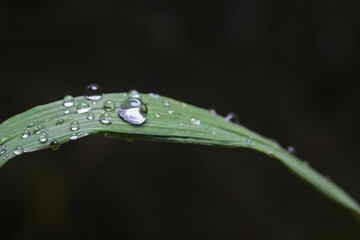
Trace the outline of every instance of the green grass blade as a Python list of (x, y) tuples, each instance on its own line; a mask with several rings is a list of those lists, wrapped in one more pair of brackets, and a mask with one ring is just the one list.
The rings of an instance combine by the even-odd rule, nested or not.
[[(128, 98), (127, 93), (114, 93), (110, 94), (104, 94), (102, 99), (94, 103), (82, 97), (75, 98), (75, 105), (67, 108), (63, 106), (63, 101), (58, 101), (48, 104), (39, 106), (11, 118), (0, 125), (0, 140), (3, 152), (0, 152), (0, 167), (17, 155), (13, 152), (19, 147), (28, 152), (49, 148), (52, 141), (56, 141), (63, 144), (75, 138), (90, 135), (97, 135), (115, 138), (125, 138), (169, 142), (190, 143), (225, 147), (244, 147), (253, 149), (264, 153), (279, 160), (291, 171), (328, 197), (359, 216), (360, 210), (358, 203), (339, 187), (328, 179), (324, 177), (302, 161), (282, 148), (274, 141), (263, 137), (256, 133), (240, 125), (225, 121), (222, 116), (215, 115), (206, 110), (165, 97), (149, 94), (140, 94), (140, 99), (148, 106), (148, 114), (146, 122), (139, 126), (133, 125), (126, 122), (118, 116), (118, 109), (121, 103)], [(101, 123), (98, 118), (104, 111), (103, 103), (108, 100), (115, 101), (116, 109), (110, 112), (112, 123), (107, 125)], [(95, 119), (91, 120), (87, 119), (88, 112), (81, 114), (76, 112), (76, 104), (81, 101), (87, 101), (91, 107), (91, 113), (95, 114)], [(40, 134), (34, 134), (34, 127), (28, 128), (29, 122), (45, 127), (48, 139), (44, 142), (39, 141)], [(80, 126), (78, 130), (72, 131), (70, 125), (72, 121), (78, 121)], [(26, 128), (30, 133), (30, 137), (22, 138), (23, 133)], [(65, 122), (61, 124), (56, 124), (61, 117)], [(68, 108), (71, 113), (65, 113)]]

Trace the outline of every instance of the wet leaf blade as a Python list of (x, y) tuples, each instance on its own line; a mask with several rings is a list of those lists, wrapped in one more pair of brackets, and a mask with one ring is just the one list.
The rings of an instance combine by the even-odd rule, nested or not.
[[(75, 103), (83, 102), (90, 103), (91, 111), (95, 116), (94, 120), (87, 119), (88, 113), (76, 114), (76, 104), (68, 108), (64, 107), (62, 100), (36, 107), (9, 119), (0, 125), (0, 136), (1, 146), (6, 145), (8, 150), (0, 156), (0, 165), (5, 164), (10, 159), (16, 156), (13, 152), (20, 145), (25, 152), (29, 152), (49, 148), (51, 142), (55, 140), (62, 144), (71, 141), (71, 138), (82, 137), (89, 135), (95, 135), (116, 138), (125, 138), (169, 142), (187, 143), (227, 147), (247, 147), (262, 152), (280, 160), (287, 168), (326, 196), (360, 216), (360, 208), (357, 202), (338, 186), (324, 177), (302, 161), (282, 148), (274, 141), (263, 137), (240, 125), (225, 121), (222, 116), (212, 114), (207, 110), (164, 97), (153, 97), (147, 94), (141, 94), (141, 99), (148, 105), (148, 114), (145, 124), (138, 126), (133, 125), (126, 122), (118, 116), (117, 110), (122, 102), (128, 98), (126, 93), (115, 93), (111, 94), (104, 94), (102, 99), (95, 104), (83, 97), (75, 97)], [(44, 143), (39, 142), (39, 134), (34, 134), (34, 128), (28, 128), (32, 135), (25, 139), (21, 138), (22, 133), (30, 122), (44, 126), (49, 139)], [(115, 110), (110, 112), (112, 123), (107, 125), (100, 123), (99, 118), (104, 111), (103, 105), (108, 100), (115, 101)], [(74, 121), (79, 122), (80, 128), (74, 132), (70, 128), (70, 124)], [(65, 119), (63, 124), (56, 124), (60, 118)], [(71, 110), (69, 114), (64, 114), (67, 109)]]

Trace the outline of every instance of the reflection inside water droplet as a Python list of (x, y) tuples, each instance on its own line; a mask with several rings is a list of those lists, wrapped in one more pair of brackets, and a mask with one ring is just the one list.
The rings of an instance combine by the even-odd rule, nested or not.
[(115, 104), (112, 100), (108, 100), (106, 101), (105, 101), (103, 106), (104, 110), (109, 111), (113, 111), (115, 108)]
[(75, 131), (79, 129), (80, 125), (78, 121), (72, 121), (70, 125), (70, 129), (73, 131)]
[(28, 124), (27, 123), (27, 128), (31, 128), (35, 126), (35, 123), (31, 122)]
[(136, 90), (130, 90), (128, 93), (128, 97), (131, 98), (139, 98), (140, 96), (139, 92)]
[(108, 125), (106, 124), (111, 124), (112, 119), (110, 113), (104, 113), (100, 115), (99, 121), (103, 124)]
[(89, 103), (87, 102), (81, 102), (77, 104), (76, 109), (77, 113), (79, 113), (80, 114), (89, 112), (91, 108)]
[(94, 101), (100, 100), (102, 97), (102, 90), (100, 86), (96, 84), (89, 84), (85, 89), (85, 93), (84, 95), (86, 99)]
[(38, 134), (45, 130), (45, 129), (46, 128), (41, 125), (36, 125), (34, 128), (34, 133), (37, 134)]
[(121, 103), (118, 114), (123, 120), (127, 122), (135, 125), (139, 125), (143, 124), (146, 120), (147, 116), (147, 107), (140, 99), (130, 98)]
[(23, 153), (24, 151), (22, 147), (20, 146), (18, 146), (18, 148), (17, 146), (13, 152), (15, 155), (19, 155)]
[(95, 115), (94, 114), (90, 112), (87, 116), (87, 119), (90, 120), (94, 120), (95, 119)]
[(170, 103), (166, 100), (164, 100), (163, 103), (164, 105), (169, 107), (170, 105)]
[(21, 138), (24, 139), (28, 138), (30, 135), (30, 131), (26, 129), (26, 130), (23, 131)]
[(60, 148), (60, 144), (59, 141), (56, 140), (52, 141), (49, 145), (50, 149), (54, 150), (58, 150)]
[(190, 118), (189, 122), (194, 125), (200, 125), (201, 123), (201, 121), (200, 120), (193, 117), (191, 118)]
[(42, 143), (45, 143), (48, 139), (48, 134), (46, 132), (42, 132), (39, 137), (39, 141)]
[(64, 123), (65, 122), (63, 118), (59, 118), (56, 122), (56, 126), (58, 126)]
[(0, 155), (2, 155), (7, 152), (8, 149), (6, 145), (3, 145), (0, 149)]
[(76, 140), (80, 137), (75, 133), (70, 136), (70, 140)]
[(74, 97), (70, 95), (68, 95), (64, 97), (63, 101), (63, 105), (66, 107), (70, 107), (74, 105)]

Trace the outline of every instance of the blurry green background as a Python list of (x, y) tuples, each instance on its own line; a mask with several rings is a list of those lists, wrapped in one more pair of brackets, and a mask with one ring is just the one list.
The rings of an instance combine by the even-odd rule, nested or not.
[[(241, 124), (263, 135), (277, 140), (285, 147), (291, 145), (296, 148), (296, 155), (333, 180), (360, 201), (359, 103), (360, 99), (359, 88), (355, 83), (359, 81), (360, 1), (233, 1), (185, 2), (139, 1), (119, 2), (106, 0), (30, 1), (13, 0), (0, 2), (0, 37), (1, 121), (35, 106), (61, 99), (66, 95), (82, 95), (86, 84), (97, 83), (107, 92), (121, 92), (133, 89), (143, 92), (154, 92), (206, 108), (215, 108), (222, 116), (231, 111), (239, 115)], [(294, 176), (274, 159), (248, 149), (227, 149), (190, 145), (144, 142), (129, 143), (121, 140), (89, 137), (63, 145), (58, 151), (47, 150), (22, 155), (8, 162), (0, 171), (0, 239), (274, 239), (360, 239), (360, 226), (349, 213), (324, 197)]]

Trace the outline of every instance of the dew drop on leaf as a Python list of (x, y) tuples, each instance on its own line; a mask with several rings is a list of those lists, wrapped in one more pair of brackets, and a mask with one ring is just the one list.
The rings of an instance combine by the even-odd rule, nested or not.
[(190, 118), (189, 122), (194, 125), (200, 125), (201, 123), (201, 121), (200, 120), (193, 117), (191, 118)]
[(56, 126), (58, 126), (64, 123), (65, 122), (63, 118), (59, 118), (56, 122)]
[(85, 95), (84, 93), (85, 98), (89, 100), (96, 101), (100, 100), (102, 97), (102, 90), (100, 86), (96, 84), (89, 84), (85, 89)]
[(144, 123), (146, 121), (147, 117), (147, 106), (139, 99), (134, 98), (130, 98), (121, 103), (118, 114), (123, 120), (129, 123), (136, 125), (140, 125)]
[(170, 106), (170, 103), (166, 100), (165, 101), (164, 99), (163, 104), (168, 107)]
[(46, 128), (41, 125), (36, 125), (34, 128), (34, 132), (35, 134), (39, 134), (43, 131), (46, 130), (44, 129)]
[(27, 128), (31, 128), (35, 126), (35, 123), (31, 122), (27, 124)]
[(63, 105), (66, 107), (70, 107), (74, 105), (74, 97), (70, 95), (68, 95), (64, 97), (63, 101)]
[(80, 114), (89, 112), (91, 108), (89, 103), (87, 102), (79, 102), (76, 107), (77, 114), (78, 113)]
[(108, 113), (102, 113), (100, 116), (99, 120), (101, 123), (106, 125), (111, 124), (112, 119), (110, 114)]
[(73, 131), (75, 131), (79, 129), (80, 127), (80, 125), (78, 121), (72, 121), (70, 124), (70, 129)]
[(155, 99), (158, 99), (159, 98), (159, 94), (153, 93), (149, 93), (149, 96)]
[(292, 154), (295, 152), (295, 148), (292, 146), (288, 146), (287, 149), (288, 152)]
[(28, 138), (30, 135), (30, 131), (26, 129), (26, 130), (23, 131), (21, 138), (24, 139)]
[(67, 108), (64, 113), (64, 114), (68, 115), (66, 114), (70, 114), (70, 110), (71, 109)]
[(95, 119), (95, 115), (94, 114), (90, 112), (87, 116), (87, 119), (90, 120), (94, 120)]
[(214, 116), (218, 115), (216, 114), (218, 113), (214, 110), (216, 109), (210, 109), (210, 114)]
[(140, 96), (139, 92), (136, 90), (132, 90), (128, 92), (128, 97), (131, 98), (139, 98)]
[(155, 115), (155, 117), (159, 118), (161, 116), (157, 113), (153, 114)]
[(20, 146), (18, 146), (18, 148), (17, 146), (13, 152), (15, 155), (19, 155), (23, 153), (24, 151), (22, 147)]
[(228, 113), (226, 117), (225, 116), (225, 121), (230, 121), (234, 123), (238, 123), (237, 124), (239, 123), (239, 119), (237, 115), (234, 113)]
[(0, 155), (2, 155), (7, 152), (8, 149), (6, 145), (3, 145), (0, 149)]
[(76, 140), (80, 137), (75, 133), (70, 136), (70, 140)]
[(112, 100), (108, 100), (106, 101), (105, 101), (103, 106), (104, 110), (109, 111), (113, 111), (115, 108), (115, 104)]
[(39, 137), (39, 141), (42, 143), (45, 143), (48, 139), (48, 134), (46, 132), (42, 132)]
[(59, 141), (56, 140), (52, 141), (49, 145), (50, 149), (54, 150), (58, 150), (60, 148), (60, 144)]

